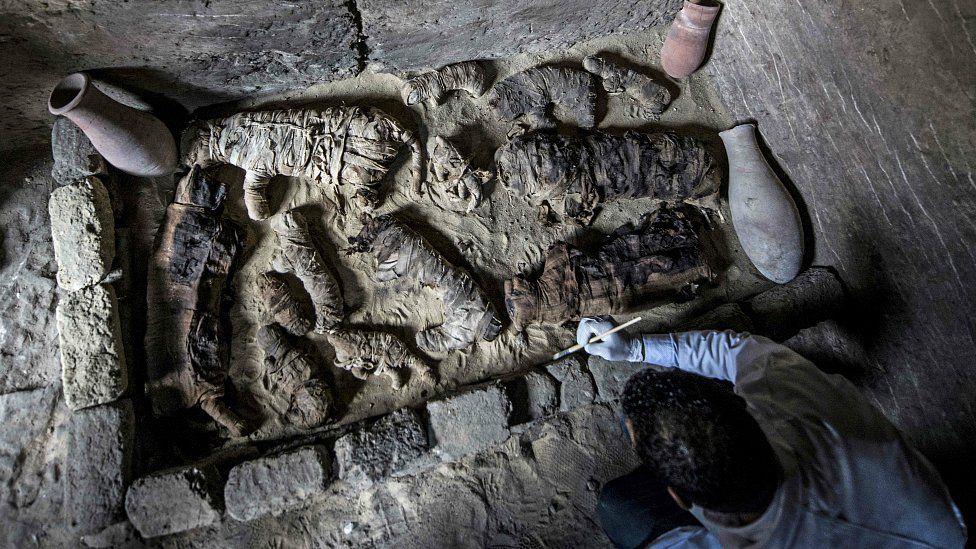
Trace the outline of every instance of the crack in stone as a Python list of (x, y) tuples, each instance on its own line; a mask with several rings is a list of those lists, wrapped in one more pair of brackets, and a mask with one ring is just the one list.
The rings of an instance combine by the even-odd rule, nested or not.
[(356, 0), (347, 0), (345, 5), (352, 16), (357, 36), (354, 45), (356, 52), (358, 73), (362, 73), (365, 69), (369, 59), (370, 49), (367, 41), (367, 37), (364, 33), (362, 15), (358, 7)]

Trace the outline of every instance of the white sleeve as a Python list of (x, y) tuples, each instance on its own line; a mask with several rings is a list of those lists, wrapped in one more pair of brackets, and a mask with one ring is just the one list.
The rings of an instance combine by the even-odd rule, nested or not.
[(747, 368), (752, 364), (766, 362), (755, 360), (763, 355), (776, 352), (784, 347), (765, 338), (744, 333), (709, 331), (692, 331), (659, 335), (642, 335), (644, 362), (678, 369), (708, 377), (734, 382), (741, 373), (740, 369)]

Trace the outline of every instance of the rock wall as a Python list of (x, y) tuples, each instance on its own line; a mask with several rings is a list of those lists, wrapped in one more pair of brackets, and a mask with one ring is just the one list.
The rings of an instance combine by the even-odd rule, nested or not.
[(881, 408), (938, 464), (955, 496), (973, 516), (972, 495), (976, 490), (967, 461), (976, 449), (976, 413), (971, 372), (976, 360), (976, 324), (971, 313), (976, 307), (976, 257), (971, 246), (976, 238), (976, 185), (973, 168), (976, 135), (976, 4), (952, 0), (937, 3), (881, 0), (874, 2), (758, 2), (726, 2), (718, 25), (713, 56), (705, 71), (713, 77), (734, 118), (756, 120), (768, 145), (806, 203), (816, 244), (814, 261), (836, 267), (854, 295), (856, 314), (844, 320), (859, 327), (879, 376), (865, 388)]
[(294, 89), (355, 76), (370, 62), (379, 70), (416, 70), (468, 59), (493, 58), (572, 45), (583, 40), (616, 33), (640, 31), (670, 20), (680, 7), (681, 0), (614, 0), (597, 4), (583, 0), (486, 1), (482, 0), (420, 2), (415, 0), (327, 0), (319, 2), (290, 2), (283, 0), (130, 0), (125, 2), (60, 0), (0, 1), (0, 81), (5, 83), (0, 95), (0, 128), (6, 137), (0, 151), (46, 143), (53, 117), (46, 112), (47, 93), (64, 74), (87, 69), (105, 81), (141, 93), (170, 114), (208, 104)]
[(570, 46), (582, 40), (618, 33), (640, 31), (671, 20), (682, 4), (681, 0), (611, 0), (597, 3), (589, 0), (462, 0), (359, 0), (358, 5), (362, 13), (363, 30), (369, 50), (369, 60), (397, 70), (414, 70), (439, 67), (449, 63), (472, 59), (495, 58)]
[(79, 70), (93, 70), (105, 80), (174, 100), (189, 108), (255, 94), (305, 87), (314, 83), (349, 77), (359, 73), (361, 62), (357, 17), (344, 0), (289, 2), (282, 0), (131, 0), (126, 2), (57, 0), (49, 2), (0, 2), (0, 55), (5, 61), (0, 69), (2, 117), (1, 128), (6, 137), (4, 149), (45, 142), (53, 117), (46, 112), (47, 93), (64, 74)]

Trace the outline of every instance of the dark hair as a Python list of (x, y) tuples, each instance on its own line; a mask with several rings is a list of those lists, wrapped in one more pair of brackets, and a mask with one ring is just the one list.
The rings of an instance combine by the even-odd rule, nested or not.
[(760, 512), (767, 507), (777, 487), (779, 479), (779, 464), (767, 439), (752, 416), (747, 412), (744, 400), (718, 381), (680, 371), (657, 372), (643, 369), (628, 380), (622, 396), (623, 409), (631, 423), (637, 451), (645, 466), (658, 474), (683, 499), (709, 510), (730, 513)]

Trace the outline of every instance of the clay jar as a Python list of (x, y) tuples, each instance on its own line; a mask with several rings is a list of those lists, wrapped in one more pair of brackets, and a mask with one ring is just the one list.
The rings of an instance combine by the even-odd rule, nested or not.
[(797, 206), (788, 191), (769, 166), (758, 147), (755, 124), (742, 124), (719, 134), (725, 145), (729, 161), (729, 202), (734, 229), (746, 254), (762, 275), (774, 282), (782, 284), (790, 281), (800, 272), (804, 253), (804, 239), (802, 223)]
[(99, 153), (111, 164), (123, 172), (137, 176), (150, 177), (169, 175), (177, 168), (177, 152), (174, 139), (167, 127), (155, 116), (120, 103), (110, 98), (95, 87), (86, 73), (74, 73), (62, 79), (50, 94), (48, 105), (51, 114), (67, 116), (85, 133)]
[(678, 14), (670, 28), (661, 52), (662, 65), (666, 73), (672, 77), (678, 79), (687, 77), (697, 70), (702, 63), (706, 50), (711, 27), (720, 9), (719, 5), (702, 5), (686, 0), (682, 9)]

